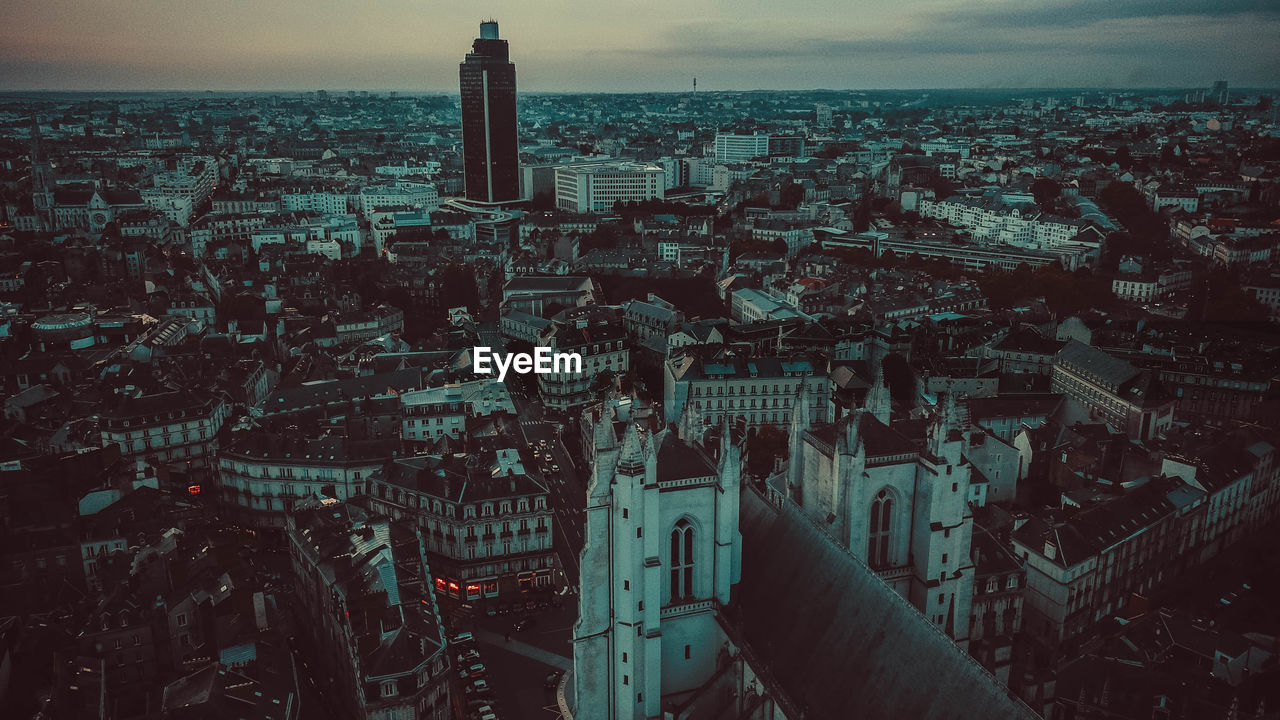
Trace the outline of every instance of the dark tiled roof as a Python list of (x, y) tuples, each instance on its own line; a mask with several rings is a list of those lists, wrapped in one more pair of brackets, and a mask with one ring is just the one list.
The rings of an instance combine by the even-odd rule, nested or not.
[(813, 720), (857, 717), (863, 720), (917, 718), (936, 720), (1037, 718), (1031, 710), (1013, 698), (1003, 686), (856, 558), (838, 547), (792, 505), (780, 510), (766, 503), (756, 492), (748, 491), (742, 494), (740, 525), (743, 537), (743, 576), (733, 591), (732, 614), (741, 621), (741, 633), (785, 694)]
[(845, 433), (847, 425), (854, 418), (860, 418), (858, 431), (858, 435), (862, 440), (866, 450), (867, 457), (875, 457), (913, 453), (918, 451), (918, 446), (897, 430), (885, 425), (869, 413), (855, 413), (847, 415), (836, 422), (823, 424), (809, 431), (808, 435), (820, 441), (832, 449), (836, 446), (840, 437)]
[(717, 468), (703, 450), (678, 438), (674, 432), (665, 433), (658, 450), (657, 464), (659, 482), (702, 477), (716, 475)]
[(1056, 364), (1071, 370), (1114, 390), (1138, 375), (1139, 371), (1127, 362), (1113, 357), (1102, 351), (1072, 339), (1057, 355)]
[(991, 418), (1026, 417), (1047, 416), (1053, 414), (1063, 400), (1063, 395), (1052, 393), (1030, 393), (1017, 395), (1006, 395), (984, 398), (968, 398), (969, 417), (975, 421)]

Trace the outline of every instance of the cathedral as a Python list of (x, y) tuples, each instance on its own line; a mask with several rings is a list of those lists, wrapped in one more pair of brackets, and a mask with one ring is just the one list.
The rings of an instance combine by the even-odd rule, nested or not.
[(617, 412), (628, 408), (614, 405), (593, 421), (594, 462), (588, 488), (586, 535), (581, 567), (580, 617), (575, 628), (574, 654), (577, 706), (575, 718), (647, 718), (660, 716), (663, 698), (696, 690), (715, 672), (719, 636), (717, 608), (730, 602), (730, 588), (740, 578), (741, 538), (738, 530), (741, 460), (728, 423), (721, 426), (713, 455), (681, 439), (674, 430), (657, 428)]
[[(962, 455), (968, 443), (968, 425), (951, 395), (944, 397), (932, 419), (920, 427), (920, 422), (891, 424), (889, 393), (879, 377), (867, 394), (865, 405), (834, 422), (811, 425), (804, 410), (795, 413), (791, 425), (790, 462), (786, 479), (787, 494), (840, 545), (859, 558), (930, 620), (963, 646), (967, 643), (974, 570), (970, 557), (972, 519), (968, 503), (970, 466)], [(803, 393), (796, 402), (803, 408), (809, 404)], [(913, 424), (915, 432), (899, 430)]]
[(887, 399), (878, 387), (865, 407), (833, 423), (809, 426), (802, 412), (792, 428), (792, 466), (763, 484), (743, 479), (745, 422), (683, 416), (680, 425), (662, 425), (658, 414), (634, 399), (614, 399), (587, 409), (583, 417), (584, 454), (590, 466), (585, 544), (581, 554), (580, 614), (574, 628), (573, 667), (558, 698), (563, 717), (580, 720), (763, 720), (833, 718), (1035, 718), (1034, 714), (947, 635), (965, 635), (972, 573), (967, 560), (970, 521), (963, 501), (966, 477), (960, 457), (961, 423), (953, 403), (944, 402), (921, 443), (888, 426)]

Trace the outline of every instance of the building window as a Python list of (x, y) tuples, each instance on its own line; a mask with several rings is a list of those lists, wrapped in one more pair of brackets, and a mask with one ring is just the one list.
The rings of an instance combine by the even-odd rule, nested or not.
[(889, 556), (891, 536), (893, 501), (886, 489), (882, 489), (877, 495), (872, 505), (870, 517), (870, 528), (867, 560), (872, 567), (877, 569), (888, 567), (890, 560)]
[(693, 579), (694, 553), (694, 529), (687, 520), (682, 519), (676, 525), (671, 534), (670, 578), (672, 603), (694, 596)]
[(381, 684), (381, 693), (382, 697), (394, 697), (397, 693), (396, 681), (386, 681)]

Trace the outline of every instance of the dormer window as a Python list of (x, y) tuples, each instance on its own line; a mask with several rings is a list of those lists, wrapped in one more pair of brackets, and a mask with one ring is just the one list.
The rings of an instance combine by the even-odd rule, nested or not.
[(385, 698), (395, 697), (397, 694), (397, 685), (395, 681), (384, 681), (381, 685), (381, 696)]

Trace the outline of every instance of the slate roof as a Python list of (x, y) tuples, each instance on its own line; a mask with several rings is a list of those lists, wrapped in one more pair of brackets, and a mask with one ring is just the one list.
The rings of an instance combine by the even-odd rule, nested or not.
[(1037, 518), (1032, 518), (1014, 533), (1014, 537), (1029, 548), (1042, 553), (1045, 539), (1052, 540), (1057, 548), (1053, 562), (1062, 567), (1070, 567), (1155, 524), (1178, 509), (1170, 497), (1183, 483), (1158, 478), (1126, 494), (1104, 503), (1085, 508), (1064, 524), (1054, 527)]
[(310, 383), (295, 387), (279, 389), (263, 403), (263, 413), (270, 414), (295, 412), (311, 408), (316, 408), (357, 398), (365, 398), (385, 394), (389, 388), (400, 392), (419, 389), (422, 384), (422, 370), (417, 367), (343, 380), (333, 380)]
[(991, 418), (1014, 418), (1048, 416), (1054, 413), (1063, 400), (1063, 395), (1055, 393), (1029, 393), (1018, 395), (1003, 395), (985, 398), (972, 397), (967, 400), (970, 418), (975, 422)]
[(666, 432), (659, 446), (657, 457), (658, 481), (661, 482), (717, 475), (717, 469), (715, 465), (703, 450), (682, 440), (673, 432)]
[(819, 440), (829, 450), (833, 450), (844, 433), (848, 424), (858, 417), (858, 437), (862, 440), (868, 458), (915, 453), (919, 450), (916, 444), (896, 429), (885, 425), (869, 413), (851, 413), (834, 422), (820, 425), (809, 431), (806, 436)]
[(1102, 351), (1074, 340), (1070, 340), (1057, 355), (1056, 363), (1093, 380), (1111, 389), (1115, 390), (1138, 375), (1139, 371), (1127, 362), (1113, 357)]
[(826, 535), (790, 503), (781, 510), (767, 503), (756, 491), (742, 493), (740, 524), (743, 540), (743, 580), (734, 587), (730, 613), (743, 638), (762, 661), (781, 692), (811, 720), (857, 718), (861, 720), (925, 718), (932, 720), (990, 719), (1031, 720), (1038, 717), (935, 626), (930, 623), (859, 560), (830, 541)]
[(544, 482), (530, 474), (525, 468), (535, 468), (531, 452), (526, 449), (505, 449), (458, 456), (420, 456), (395, 460), (387, 465), (378, 474), (386, 483), (455, 503), (465, 503), (513, 497), (544, 494), (548, 492)]

